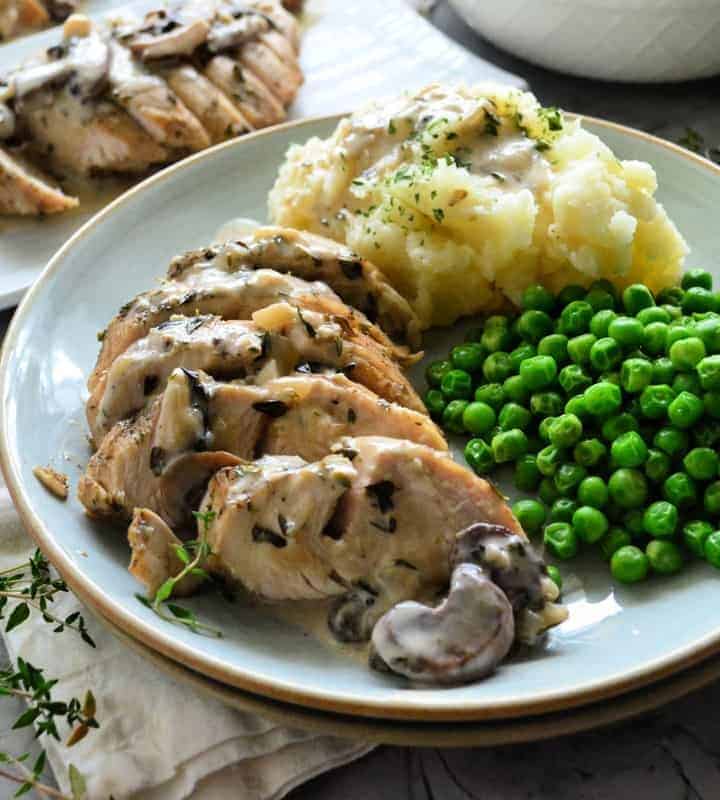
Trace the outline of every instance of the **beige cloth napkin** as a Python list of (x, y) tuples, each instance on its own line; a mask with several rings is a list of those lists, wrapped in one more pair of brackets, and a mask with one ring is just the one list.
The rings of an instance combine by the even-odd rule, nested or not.
[[(177, 800), (192, 796), (194, 800), (278, 800), (303, 781), (366, 754), (372, 746), (284, 727), (249, 713), (235, 711), (176, 682), (131, 651), (127, 650), (85, 610), (87, 625), (98, 647), (92, 650), (70, 631), (52, 636), (47, 624), (35, 616), (3, 638), (12, 661), (21, 656), (60, 680), (55, 691), (58, 698), (83, 695), (89, 687), (97, 699), (97, 716), (101, 727), (71, 749), (51, 739), (43, 741), (51, 765), (62, 791), (68, 791), (68, 766), (72, 762), (85, 774), (89, 800), (136, 798), (144, 800)], [(35, 548), (24, 532), (0, 477), (0, 570), (23, 562)], [(69, 593), (56, 603), (57, 612), (63, 616), (82, 606)]]

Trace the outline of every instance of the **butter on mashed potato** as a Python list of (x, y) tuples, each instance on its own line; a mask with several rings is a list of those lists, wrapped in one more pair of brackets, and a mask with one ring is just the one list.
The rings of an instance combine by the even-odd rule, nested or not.
[(450, 323), (462, 315), (494, 309), (519, 298), (524, 287), (539, 282), (555, 290), (573, 282), (585, 285), (603, 277), (621, 286), (640, 281), (656, 289), (677, 282), (688, 247), (661, 205), (653, 198), (657, 187), (655, 172), (647, 162), (618, 160), (602, 140), (556, 109), (541, 107), (532, 94), (503, 86), (486, 84), (469, 88), (432, 85), (413, 95), (407, 94), (389, 102), (375, 103), (342, 120), (329, 138), (291, 146), (269, 198), (270, 216), (275, 223), (310, 230), (343, 241), (364, 257), (374, 262), (413, 305), (424, 327)]

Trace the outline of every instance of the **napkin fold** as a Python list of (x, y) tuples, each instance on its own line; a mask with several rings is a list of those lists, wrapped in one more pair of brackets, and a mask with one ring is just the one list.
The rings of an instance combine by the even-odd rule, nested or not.
[[(37, 613), (9, 634), (2, 635), (13, 664), (19, 656), (45, 671), (46, 676), (60, 679), (53, 693), (59, 699), (82, 697), (89, 688), (95, 696), (100, 727), (72, 748), (43, 736), (43, 744), (60, 789), (69, 793), (68, 767), (71, 762), (81, 770), (87, 782), (88, 800), (139, 798), (146, 800), (179, 800), (193, 795), (194, 800), (278, 800), (300, 784), (321, 773), (365, 755), (373, 746), (282, 726), (253, 714), (236, 711), (170, 678), (140, 656), (127, 649), (69, 594), (59, 596), (52, 611), (63, 617), (78, 609), (83, 613), (96, 648), (89, 647), (71, 629), (55, 635)], [(6, 490), (0, 487), (0, 570), (26, 561), (35, 548), (24, 531)]]

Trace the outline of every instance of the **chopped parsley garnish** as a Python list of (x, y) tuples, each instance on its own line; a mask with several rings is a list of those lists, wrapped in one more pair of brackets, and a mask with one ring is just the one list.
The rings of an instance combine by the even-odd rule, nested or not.
[(435, 219), (438, 223), (442, 223), (445, 215), (443, 209), (439, 208), (433, 208), (432, 212)]
[(391, 135), (395, 135), (397, 131), (396, 127), (393, 120), (391, 119), (388, 125), (388, 133)]

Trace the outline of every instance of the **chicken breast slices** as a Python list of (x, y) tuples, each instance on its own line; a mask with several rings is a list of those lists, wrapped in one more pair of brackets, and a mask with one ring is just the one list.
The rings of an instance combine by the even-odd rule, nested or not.
[(297, 455), (310, 462), (327, 455), (333, 443), (344, 436), (374, 433), (411, 440), (444, 451), (448, 447), (438, 427), (425, 415), (386, 401), (343, 375), (298, 374), (271, 380), (261, 386), (221, 383), (202, 373), (178, 368), (173, 372), (163, 393), (136, 417), (116, 423), (90, 461), (78, 487), (78, 496), (90, 515), (128, 519), (135, 508), (148, 508), (174, 528), (188, 524), (193, 508), (188, 501), (197, 497), (198, 482), (207, 481), (210, 451), (220, 451), (218, 462), (227, 454), (248, 460), (264, 454)]
[(341, 324), (333, 316), (298, 308), (286, 303), (277, 303), (254, 313), (252, 321), (225, 321), (213, 316), (184, 317), (174, 318), (153, 329), (114, 360), (111, 366), (95, 383), (86, 407), (88, 422), (97, 446), (116, 422), (128, 418), (141, 409), (152, 395), (163, 390), (171, 373), (178, 367), (207, 372), (215, 377), (246, 380), (257, 383), (295, 371), (299, 367), (309, 370), (327, 368), (346, 372), (352, 380), (366, 386), (384, 399), (426, 414), (424, 405), (392, 357), (372, 339)]

